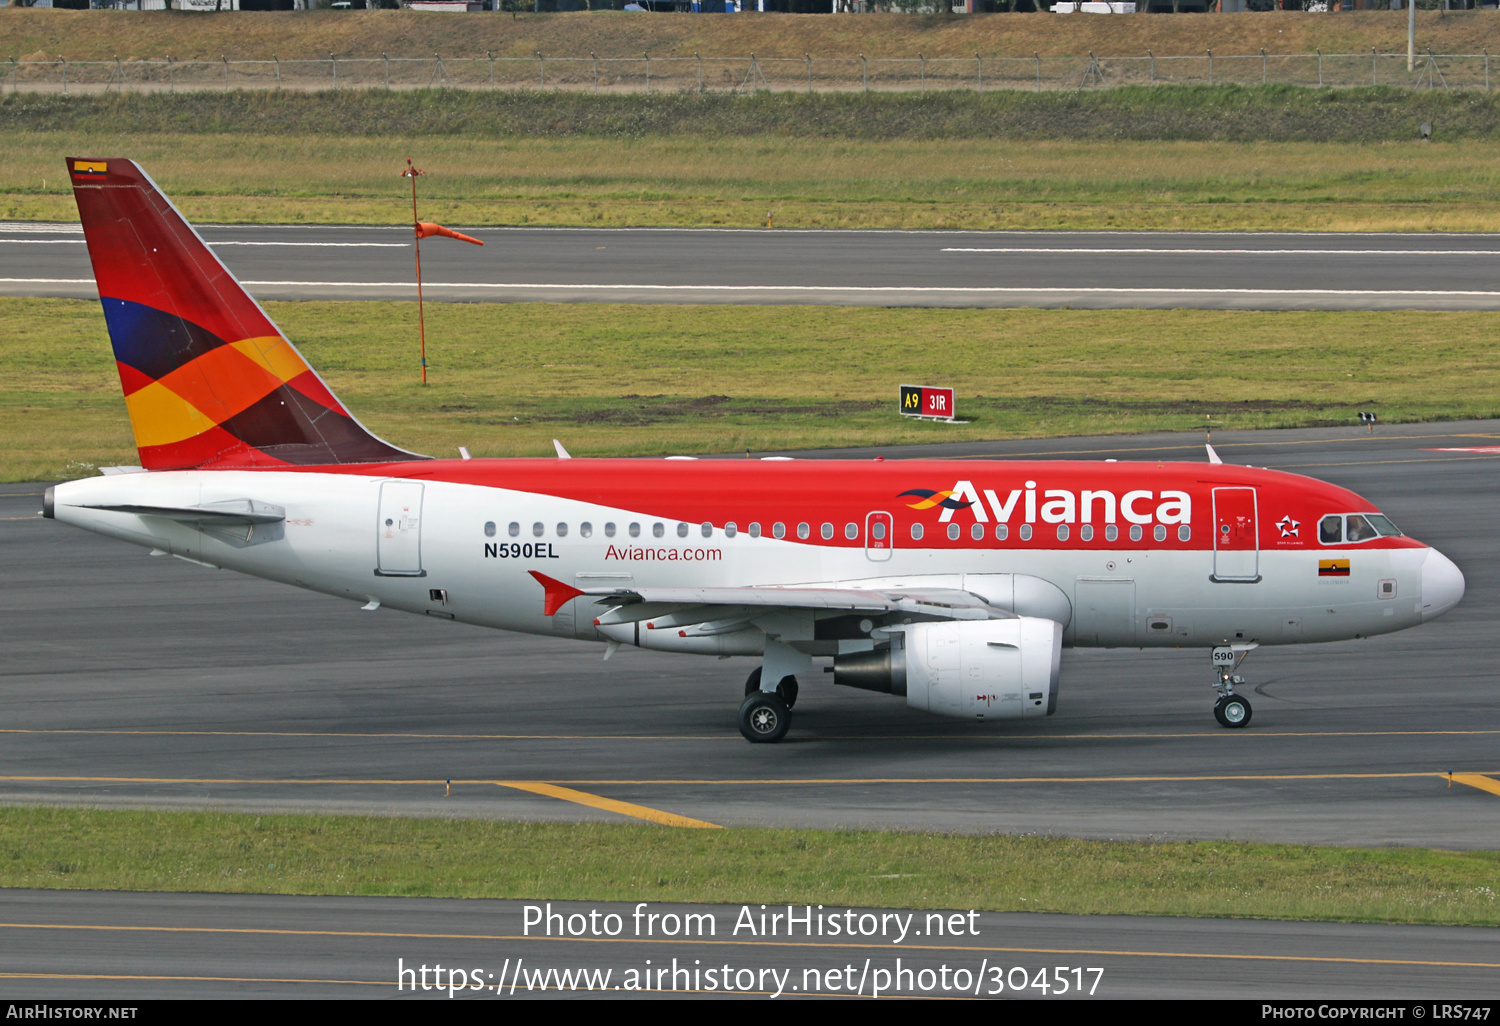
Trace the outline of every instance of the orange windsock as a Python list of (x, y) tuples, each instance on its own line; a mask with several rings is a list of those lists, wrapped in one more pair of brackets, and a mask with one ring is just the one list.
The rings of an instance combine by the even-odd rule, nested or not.
[(416, 222), (416, 234), (418, 238), (424, 238), (436, 235), (447, 237), (483, 246), (483, 241), (447, 228), (438, 224), (427, 222)]

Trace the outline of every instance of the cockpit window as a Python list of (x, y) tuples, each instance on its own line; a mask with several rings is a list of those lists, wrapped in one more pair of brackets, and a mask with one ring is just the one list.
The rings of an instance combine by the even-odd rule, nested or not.
[(1330, 515), (1322, 518), (1319, 525), (1319, 541), (1323, 544), (1339, 544), (1342, 540), (1342, 517), (1337, 515)]
[(1345, 525), (1346, 531), (1346, 538), (1349, 543), (1360, 542), (1378, 537), (1378, 533), (1374, 527), (1364, 515), (1355, 514), (1347, 516)]
[(1322, 518), (1319, 523), (1319, 541), (1323, 544), (1360, 543), (1380, 537), (1402, 536), (1402, 532), (1386, 517), (1377, 513), (1329, 515)]

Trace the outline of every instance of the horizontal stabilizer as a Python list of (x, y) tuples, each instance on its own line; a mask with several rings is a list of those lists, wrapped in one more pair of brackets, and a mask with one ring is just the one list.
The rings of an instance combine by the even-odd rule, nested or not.
[(179, 522), (211, 527), (245, 526), (283, 522), (286, 517), (285, 508), (247, 499), (213, 503), (203, 506), (163, 506), (132, 504), (86, 504), (83, 508), (161, 517)]

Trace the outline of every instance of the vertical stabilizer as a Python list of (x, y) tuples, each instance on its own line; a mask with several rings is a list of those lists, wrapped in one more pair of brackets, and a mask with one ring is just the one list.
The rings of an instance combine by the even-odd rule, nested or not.
[(386, 462), (424, 458), (389, 445), (359, 424), (147, 175), (127, 159), (66, 158), (140, 458), (146, 469), (235, 468)]

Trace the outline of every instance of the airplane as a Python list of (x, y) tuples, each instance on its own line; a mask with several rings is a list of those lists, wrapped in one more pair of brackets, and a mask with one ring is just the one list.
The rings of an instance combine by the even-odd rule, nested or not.
[(621, 647), (759, 660), (746, 682), (738, 727), (749, 742), (779, 742), (816, 660), (831, 660), (832, 684), (903, 697), (913, 710), (963, 719), (1029, 720), (1054, 713), (1064, 648), (1208, 648), (1219, 724), (1243, 729), (1253, 714), (1236, 670), (1255, 647), (1356, 639), (1417, 626), (1453, 608), (1464, 596), (1464, 575), (1445, 555), (1402, 532), (1367, 499), (1340, 487), (1291, 473), (1211, 462), (835, 460), (572, 459), (559, 442), (556, 458), (431, 459), (383, 442), (360, 424), (146, 174), (129, 159), (66, 159), (141, 463), (46, 489), (45, 517), (209, 567), (228, 569), (380, 608), (512, 631), (606, 643), (605, 660)]

